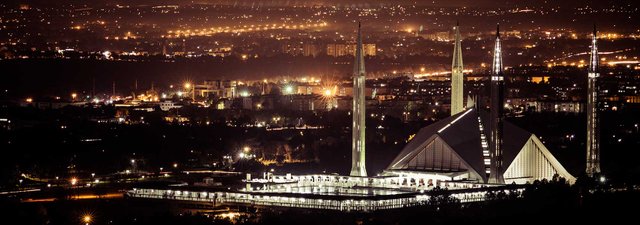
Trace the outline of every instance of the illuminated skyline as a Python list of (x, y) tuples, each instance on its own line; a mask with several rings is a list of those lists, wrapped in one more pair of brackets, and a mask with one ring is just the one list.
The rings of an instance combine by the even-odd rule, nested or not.
[[(398, 0), (272, 0), (110, 0), (80, 1), (10, 0), (0, 3), (0, 113), (0, 203), (5, 220), (31, 224), (125, 225), (130, 224), (304, 224), (309, 225), (434, 224), (480, 221), (494, 225), (520, 217), (531, 223), (548, 223), (551, 217), (558, 223), (623, 223), (633, 219), (635, 208), (628, 206), (640, 202), (640, 84), (640, 6), (636, 0), (568, 1), (528, 0), (450, 0), (420, 1)], [(592, 215), (606, 215), (601, 222)]]

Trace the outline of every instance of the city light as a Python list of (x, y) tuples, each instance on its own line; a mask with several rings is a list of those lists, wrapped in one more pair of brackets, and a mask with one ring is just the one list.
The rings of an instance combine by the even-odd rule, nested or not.
[(239, 158), (242, 159), (252, 159), (256, 158), (256, 155), (254, 154), (250, 154), (242, 152), (238, 154)]
[(84, 225), (88, 225), (92, 220), (92, 216), (87, 214), (88, 215), (84, 215), (82, 218), (82, 221), (86, 224)]
[[(329, 214), (348, 217), (344, 224), (373, 223), (442, 219), (451, 217), (471, 221), (503, 220), (514, 217), (512, 210), (484, 213), (507, 203), (543, 222), (549, 211), (583, 212), (582, 203), (603, 202), (585, 210), (608, 212), (606, 206), (623, 204), (628, 193), (640, 191), (640, 182), (616, 178), (632, 177), (632, 158), (640, 132), (636, 111), (640, 105), (640, 33), (637, 6), (631, 3), (591, 4), (576, 0), (546, 3), (469, 1), (459, 8), (460, 2), (423, 2), (391, 0), (381, 4), (341, 1), (258, 1), (254, 4), (225, 1), (204, 4), (199, 1), (141, 3), (109, 0), (105, 3), (68, 4), (44, 6), (34, 3), (0, 4), (0, 60), (10, 75), (2, 89), (0, 120), (1, 146), (7, 146), (6, 164), (12, 167), (0, 193), (16, 200), (7, 201), (8, 215), (37, 215), (41, 203), (46, 208), (63, 198), (69, 207), (47, 211), (47, 218), (63, 218), (77, 224), (141, 223), (166, 218), (148, 214), (141, 205), (177, 212), (170, 217), (177, 225), (195, 221), (263, 224), (264, 210), (247, 209), (293, 208), (311, 220), (327, 215), (304, 212), (326, 210)], [(574, 203), (544, 210), (523, 203), (550, 202), (563, 193)], [(529, 189), (551, 194), (530, 197)], [(581, 185), (579, 175), (591, 180), (592, 185)], [(183, 204), (205, 206), (191, 209)], [(101, 210), (95, 214), (82, 208)], [(415, 213), (417, 207), (428, 213)]]
[(294, 87), (291, 85), (285, 85), (284, 90), (284, 94), (291, 95), (289, 94), (294, 94)]
[(103, 55), (105, 59), (110, 59), (112, 55), (113, 54), (109, 51), (105, 51), (101, 54)]

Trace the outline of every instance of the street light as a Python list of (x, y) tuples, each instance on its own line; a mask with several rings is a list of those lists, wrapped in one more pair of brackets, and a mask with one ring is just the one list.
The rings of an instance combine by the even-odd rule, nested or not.
[(192, 96), (192, 101), (195, 100), (195, 88), (191, 88), (194, 86), (189, 82), (186, 82), (184, 85), (185, 90), (188, 94), (190, 91), (192, 95), (191, 98)]
[(294, 90), (293, 86), (289, 85), (286, 85), (284, 88), (285, 95), (286, 94), (288, 95), (293, 94)]
[(89, 215), (85, 215), (82, 217), (82, 221), (86, 224), (84, 225), (88, 225), (92, 220), (92, 217)]
[(71, 185), (74, 186), (76, 185), (78, 181), (77, 178), (72, 178), (71, 181)]

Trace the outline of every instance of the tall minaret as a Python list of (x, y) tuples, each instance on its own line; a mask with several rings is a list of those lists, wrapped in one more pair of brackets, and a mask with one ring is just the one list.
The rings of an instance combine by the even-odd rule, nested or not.
[(597, 30), (594, 24), (593, 36), (591, 45), (590, 64), (588, 70), (588, 89), (587, 112), (587, 160), (586, 171), (587, 175), (592, 176), (595, 174), (600, 173), (600, 143), (599, 120), (597, 108), (598, 100), (598, 93), (597, 78), (599, 77), (598, 68)]
[(503, 67), (500, 36), (499, 25), (498, 25), (497, 29), (494, 53), (493, 62), (493, 67), (491, 77), (491, 91), (490, 124), (491, 132), (490, 141), (491, 167), (489, 181), (491, 183), (504, 183), (503, 174), (503, 167), (502, 163), (503, 153), (503, 124), (504, 112), (503, 114), (504, 106), (504, 82)]
[(457, 22), (454, 28), (455, 32), (455, 44), (453, 54), (452, 70), (451, 87), (451, 114), (452, 116), (463, 111), (464, 110), (463, 101), (464, 97), (463, 74), (463, 64), (460, 32), (458, 23)]
[(353, 76), (353, 112), (352, 110), (353, 117), (352, 140), (352, 166), (350, 176), (367, 176), (365, 165), (365, 72), (365, 68), (360, 23), (358, 23), (358, 31)]

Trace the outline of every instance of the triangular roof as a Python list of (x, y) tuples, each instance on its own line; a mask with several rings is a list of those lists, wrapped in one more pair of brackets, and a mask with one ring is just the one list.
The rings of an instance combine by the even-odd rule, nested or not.
[[(486, 181), (486, 177), (483, 152), (481, 140), (480, 126), (479, 117), (483, 125), (483, 131), (485, 135), (490, 135), (489, 121), (489, 117), (488, 113), (480, 113), (476, 110), (471, 108), (453, 116), (444, 119), (421, 129), (392, 162), (386, 170), (403, 170), (419, 168), (412, 160), (421, 153), (429, 143), (436, 139), (441, 139), (453, 151), (460, 156), (464, 164), (468, 165), (472, 170)], [(504, 121), (503, 151), (503, 165), (509, 167), (525, 145), (535, 135), (507, 121)], [(553, 164), (561, 166), (558, 162)], [(551, 161), (557, 161), (555, 158)], [(547, 154), (552, 157), (551, 153)]]
[(390, 170), (400, 170), (407, 168), (407, 164), (428, 144), (428, 140), (437, 137), (442, 139), (455, 153), (461, 157), (463, 161), (467, 164), (481, 177), (485, 179), (482, 151), (478, 119), (478, 115), (476, 111), (472, 109), (468, 109), (460, 113), (437, 122), (421, 129), (393, 161), (387, 169)]

